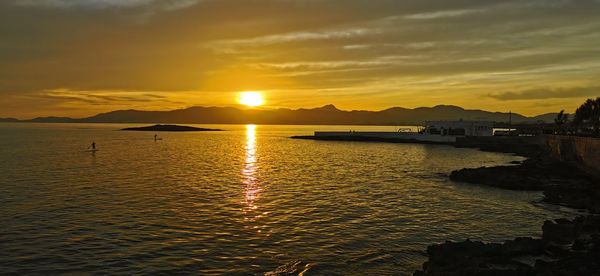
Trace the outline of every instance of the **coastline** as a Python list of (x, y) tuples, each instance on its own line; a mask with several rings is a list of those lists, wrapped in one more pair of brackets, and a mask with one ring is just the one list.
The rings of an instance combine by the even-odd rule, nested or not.
[[(528, 158), (517, 164), (454, 170), (449, 176), (450, 180), (470, 184), (491, 186), (503, 189), (531, 191), (543, 191), (543, 202), (588, 211), (587, 215), (581, 215), (573, 219), (560, 219), (544, 221), (542, 227), (542, 238), (520, 237), (500, 243), (485, 243), (478, 241), (467, 240), (458, 242), (449, 241), (428, 246), (426, 253), (429, 259), (413, 275), (533, 275), (537, 274), (550, 275), (598, 275), (600, 268), (600, 189), (598, 176), (590, 173), (576, 164), (552, 158), (550, 152), (539, 144), (509, 143), (502, 141), (496, 143), (467, 141), (463, 143), (449, 144), (456, 147), (475, 148), (483, 151), (509, 153)], [(397, 143), (409, 143), (415, 141), (396, 141), (399, 139), (366, 139), (362, 137), (331, 137), (297, 136), (290, 138), (332, 141), (386, 142)]]
[(512, 148), (500, 145), (490, 146), (474, 146), (484, 151), (511, 153), (528, 158), (519, 164), (511, 166), (498, 166), (455, 170), (449, 176), (451, 180), (479, 185), (493, 186), (504, 189), (519, 190), (534, 190), (543, 191), (544, 195), (543, 202), (579, 209), (587, 210), (589, 214), (576, 217), (572, 220), (565, 219), (547, 220), (542, 225), (542, 238), (521, 237), (501, 243), (485, 243), (470, 240), (431, 245), (427, 249), (428, 260), (423, 265), (422, 270), (415, 271), (414, 275), (480, 275), (484, 274), (505, 275), (531, 275), (535, 274), (554, 275), (597, 275), (600, 270), (600, 199), (599, 179), (572, 163), (553, 159), (547, 151), (540, 147), (525, 146)]
[(306, 135), (302, 136), (290, 136), (291, 139), (307, 140), (326, 141), (337, 141), (360, 142), (373, 142), (396, 143), (426, 144), (449, 145), (454, 145), (454, 143), (448, 142), (421, 141), (414, 139), (388, 138), (378, 137), (354, 136), (319, 136)]

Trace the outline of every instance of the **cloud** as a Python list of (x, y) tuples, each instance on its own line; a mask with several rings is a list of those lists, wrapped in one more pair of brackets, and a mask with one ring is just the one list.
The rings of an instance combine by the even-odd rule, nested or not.
[(319, 41), (337, 39), (345, 39), (377, 34), (376, 30), (361, 28), (349, 28), (351, 29), (333, 30), (325, 30), (317, 32), (297, 32), (264, 36), (240, 40), (228, 40), (215, 42), (211, 42), (211, 44), (221, 47), (224, 45), (233, 46), (250, 46), (254, 47), (264, 45), (305, 41)]
[(536, 100), (553, 99), (576, 98), (582, 98), (587, 97), (596, 96), (600, 95), (600, 86), (590, 86), (588, 87), (576, 87), (568, 88), (546, 89), (537, 89), (527, 90), (519, 92), (507, 92), (489, 95), (489, 97), (500, 100), (504, 101), (519, 100)]
[(8, 0), (11, 4), (18, 6), (61, 8), (118, 8), (135, 7), (155, 5), (167, 10), (172, 10), (189, 7), (201, 1), (202, 0)]
[[(22, 95), (43, 95), (45, 101), (67, 100), (102, 108), (108, 102), (123, 106), (151, 99), (141, 94), (115, 94), (102, 91), (160, 91), (152, 94), (167, 95), (171, 99), (186, 101), (185, 97), (171, 97), (176, 94), (194, 97), (194, 102), (206, 102), (206, 91), (216, 92), (208, 103), (226, 103), (230, 98), (218, 93), (234, 93), (240, 89), (273, 91), (293, 107), (306, 103), (314, 106), (329, 101), (333, 92), (348, 98), (337, 97), (332, 100), (357, 104), (348, 108), (379, 108), (384, 106), (365, 106), (372, 102), (350, 97), (360, 92), (390, 103), (467, 103), (479, 109), (496, 102), (489, 97), (505, 100), (535, 96), (541, 99), (564, 90), (555, 87), (584, 87), (600, 75), (600, 39), (599, 2), (590, 0), (455, 0), (408, 0), (398, 1), (376, 0), (32, 0), (0, 0), (0, 96), (3, 101), (12, 101)], [(549, 88), (544, 92), (526, 91), (541, 84)], [(73, 93), (57, 93), (54, 88), (65, 88)], [(28, 108), (25, 100), (13, 109)], [(419, 92), (420, 97), (404, 96)]]
[(484, 9), (465, 9), (461, 10), (451, 10), (439, 11), (424, 13), (414, 14), (405, 16), (404, 18), (409, 19), (420, 20), (424, 20), (444, 18), (448, 18), (457, 17), (478, 13), (484, 12)]
[(147, 103), (151, 102), (174, 103), (179, 103), (181, 102), (170, 101), (167, 96), (145, 92), (112, 91), (74, 91), (67, 89), (56, 89), (54, 90), (46, 90), (33, 96), (36, 97), (59, 101), (61, 102), (84, 103), (94, 105), (114, 105), (134, 103)]

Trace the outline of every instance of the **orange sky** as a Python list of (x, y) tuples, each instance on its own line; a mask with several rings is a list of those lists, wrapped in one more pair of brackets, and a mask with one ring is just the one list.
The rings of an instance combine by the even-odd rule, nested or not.
[(591, 0), (573, 1), (543, 0), (536, 1), (422, 0), (391, 1), (383, 0), (136, 0), (128, 1), (106, 0), (5, 0), (0, 6), (0, 117), (72, 116), (80, 117), (117, 109), (163, 110), (193, 106), (236, 106), (237, 92), (247, 90), (264, 91), (268, 107), (315, 107), (333, 103), (341, 109), (360, 109), (379, 110), (394, 106), (411, 108), (444, 104), (494, 111), (514, 111), (529, 116), (566, 109), (570, 113), (587, 98), (600, 95), (598, 80), (600, 73), (600, 2)]

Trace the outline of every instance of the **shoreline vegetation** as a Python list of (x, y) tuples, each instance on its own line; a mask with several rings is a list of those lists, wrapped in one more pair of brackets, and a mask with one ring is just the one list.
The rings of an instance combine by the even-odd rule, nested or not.
[(143, 131), (166, 132), (186, 132), (207, 131), (222, 131), (221, 129), (201, 128), (194, 127), (188, 126), (177, 125), (165, 124), (157, 124), (157, 125), (141, 127), (132, 127), (120, 129), (123, 131)]
[[(442, 244), (429, 245), (426, 252), (428, 259), (419, 270), (415, 271), (413, 275), (593, 275), (597, 275), (600, 270), (600, 214), (600, 192), (598, 176), (589, 173), (572, 163), (553, 159), (547, 150), (538, 145), (513, 143), (508, 144), (501, 139), (495, 143), (455, 143), (454, 147), (475, 148), (483, 151), (509, 153), (528, 158), (522, 162), (492, 167), (466, 168), (454, 171), (448, 176), (451, 180), (465, 183), (490, 186), (504, 189), (530, 191), (543, 191), (543, 202), (583, 210), (588, 210), (589, 214), (579, 216), (571, 220), (567, 219), (547, 220), (542, 225), (542, 238), (520, 237), (500, 243), (486, 243), (468, 240), (462, 242), (448, 241)], [(401, 141), (397, 139), (362, 139), (365, 137), (329, 137), (295, 136), (290, 138), (316, 140), (409, 143), (415, 141)]]

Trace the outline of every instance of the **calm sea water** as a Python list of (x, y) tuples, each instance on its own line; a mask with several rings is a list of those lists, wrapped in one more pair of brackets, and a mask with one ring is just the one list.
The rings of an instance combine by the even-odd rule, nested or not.
[[(128, 125), (104, 124), (6, 124), (0, 124), (0, 266), (2, 273), (47, 273), (167, 274), (234, 275), (263, 274), (297, 259), (309, 264), (307, 275), (394, 275), (411, 273), (425, 260), (424, 249), (431, 243), (469, 238), (487, 241), (499, 241), (520, 236), (539, 236), (542, 220), (566, 216), (562, 209), (531, 203), (542, 198), (540, 193), (514, 192), (448, 181), (447, 174), (455, 169), (502, 164), (521, 158), (508, 155), (442, 146), (430, 145), (313, 141), (288, 139), (293, 135), (311, 134), (313, 130), (393, 130), (393, 127), (305, 126), (253, 126), (235, 125), (209, 126), (226, 129), (222, 132), (182, 133), (160, 133), (162, 141), (153, 141), (154, 133), (116, 131)], [(94, 140), (101, 151), (93, 153), (83, 151)]]

